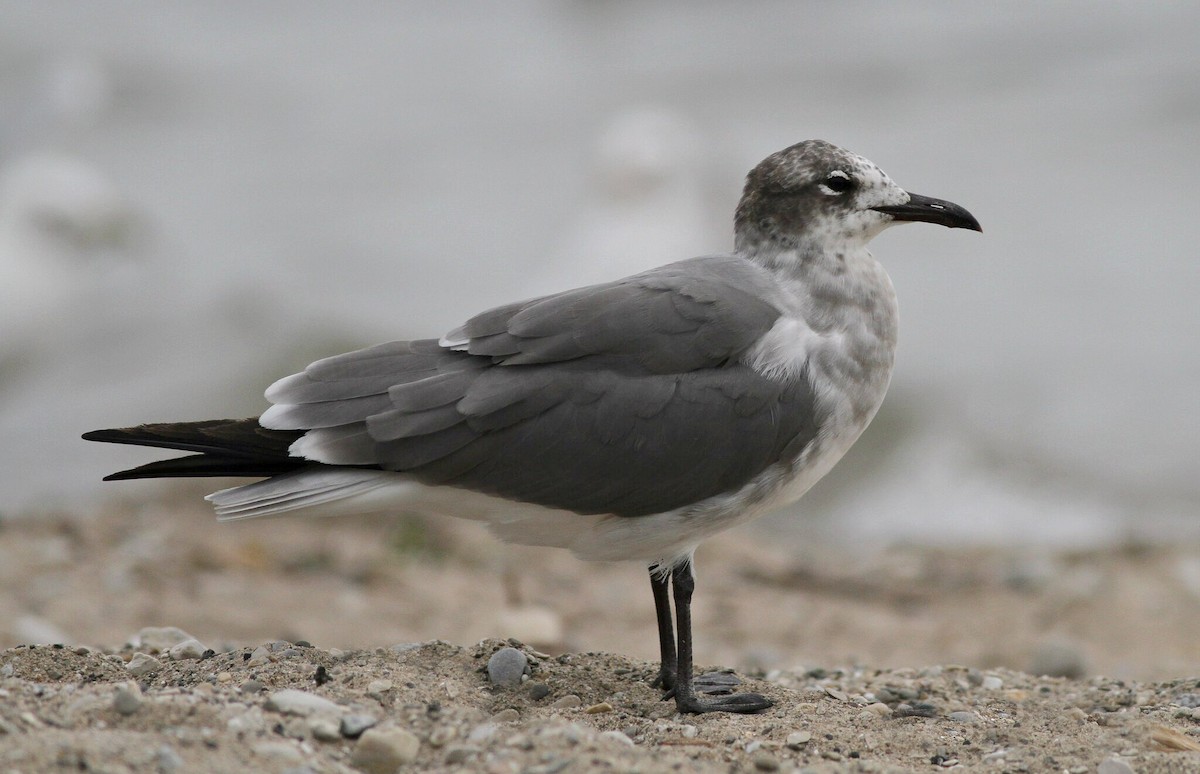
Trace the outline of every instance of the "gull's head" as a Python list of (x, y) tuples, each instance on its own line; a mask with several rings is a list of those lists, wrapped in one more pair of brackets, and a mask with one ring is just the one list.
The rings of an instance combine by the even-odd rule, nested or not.
[(858, 155), (821, 140), (807, 140), (768, 156), (749, 173), (735, 219), (735, 247), (740, 251), (766, 249), (807, 251), (852, 248), (866, 244), (885, 228), (897, 222), (924, 221), (949, 227), (982, 230), (973, 215), (954, 203), (909, 193), (894, 183), (877, 165)]

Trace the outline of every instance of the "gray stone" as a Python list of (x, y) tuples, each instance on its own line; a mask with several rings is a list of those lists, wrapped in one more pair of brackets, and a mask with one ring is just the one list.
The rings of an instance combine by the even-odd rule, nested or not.
[(241, 693), (248, 695), (253, 695), (261, 692), (265, 687), (263, 683), (255, 679), (250, 679), (243, 683), (240, 688)]
[(155, 758), (156, 768), (159, 774), (172, 774), (177, 771), (183, 766), (184, 762), (180, 756), (170, 746), (164, 745), (157, 750)]
[(143, 702), (142, 692), (136, 682), (130, 681), (117, 686), (113, 702), (113, 706), (119, 714), (127, 716), (133, 714), (139, 709)]
[(1097, 770), (1097, 774), (1135, 774), (1134, 769), (1125, 761), (1118, 757), (1113, 756), (1108, 758), (1101, 762)]
[(158, 671), (162, 668), (161, 662), (152, 656), (140, 652), (134, 654), (126, 666), (126, 669), (133, 675), (139, 677), (151, 674)]
[(812, 737), (811, 733), (807, 731), (796, 731), (787, 736), (785, 742), (786, 746), (794, 750), (800, 749), (809, 743)]
[(393, 774), (402, 766), (413, 762), (417, 757), (420, 747), (420, 740), (409, 731), (397, 728), (380, 729), (372, 728), (363, 733), (354, 748), (351, 758), (351, 764), (368, 774)]
[(194, 638), (190, 638), (169, 648), (167, 652), (170, 659), (174, 661), (189, 660), (197, 660), (201, 659), (208, 648), (204, 645)]
[(521, 719), (518, 711), (513, 708), (507, 708), (494, 714), (489, 720), (491, 723), (502, 723), (515, 722)]
[(977, 714), (971, 711), (956, 711), (949, 713), (948, 717), (951, 721), (963, 723), (974, 723), (978, 722), (979, 718)]
[(340, 731), (340, 727), (338, 722), (327, 717), (318, 717), (311, 720), (309, 723), (310, 730), (314, 739), (323, 742), (336, 742), (341, 741), (342, 737)]
[(549, 686), (544, 683), (537, 682), (535, 683), (530, 683), (528, 689), (530, 698), (535, 701), (540, 700), (548, 696), (551, 692)]
[(570, 709), (579, 707), (582, 705), (582, 701), (579, 696), (572, 694), (568, 694), (555, 701), (551, 706), (556, 709)]
[(253, 650), (247, 664), (252, 667), (265, 665), (271, 662), (271, 653), (266, 647), (260, 646)]
[(522, 678), (529, 670), (527, 658), (523, 652), (511, 647), (504, 647), (494, 653), (488, 661), (487, 670), (490, 682), (494, 685), (501, 686), (512, 686), (520, 684)]
[(319, 713), (340, 715), (343, 709), (341, 705), (323, 697), (296, 689), (284, 689), (274, 692), (265, 703), (265, 708), (285, 714), (305, 717)]
[(444, 760), (447, 765), (460, 765), (466, 762), (472, 756), (480, 752), (479, 748), (474, 747), (467, 745), (456, 745), (448, 748)]
[(342, 717), (339, 730), (342, 735), (348, 738), (355, 739), (362, 735), (366, 730), (374, 726), (378, 723), (377, 719), (371, 716), (362, 714), (350, 714)]
[(611, 730), (600, 733), (599, 738), (601, 740), (616, 743), (622, 746), (632, 747), (636, 745), (631, 738), (623, 732), (615, 730)]

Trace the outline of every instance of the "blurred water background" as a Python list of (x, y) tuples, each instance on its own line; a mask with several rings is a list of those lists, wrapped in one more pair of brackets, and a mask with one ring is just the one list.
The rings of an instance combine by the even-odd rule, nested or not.
[(100, 475), (151, 458), (147, 451), (85, 444), (78, 433), (98, 427), (257, 413), (265, 385), (323, 355), (388, 339), (437, 335), (487, 306), (731, 247), (731, 216), (745, 172), (766, 154), (808, 137), (825, 138), (874, 159), (903, 187), (962, 203), (981, 219), (985, 234), (912, 226), (886, 232), (872, 247), (891, 272), (902, 302), (901, 348), (889, 401), (858, 447), (801, 504), (760, 524), (778, 539), (1041, 543), (1067, 546), (1200, 537), (1200, 302), (1200, 3), (694, 3), (681, 0), (475, 3), (71, 2), (0, 2), (0, 514), (13, 515), (87, 504), (154, 484), (102, 485)]

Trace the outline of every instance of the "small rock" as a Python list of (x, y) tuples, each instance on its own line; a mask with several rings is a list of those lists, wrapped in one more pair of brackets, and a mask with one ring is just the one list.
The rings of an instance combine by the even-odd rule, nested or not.
[(240, 691), (245, 695), (253, 695), (259, 693), (264, 690), (265, 686), (261, 681), (254, 679), (249, 679), (240, 686)]
[(160, 670), (162, 666), (158, 659), (144, 653), (139, 652), (134, 654), (126, 666), (126, 668), (133, 676), (140, 677), (151, 674)]
[(367, 693), (370, 695), (382, 694), (392, 689), (395, 686), (391, 680), (383, 679), (378, 679), (370, 682), (367, 686)]
[(788, 748), (795, 750), (801, 749), (811, 741), (812, 736), (810, 732), (806, 731), (797, 731), (790, 734), (786, 738), (785, 743)]
[(480, 749), (467, 745), (456, 745), (447, 749), (444, 761), (448, 765), (460, 765), (466, 762), (472, 756), (478, 753)]
[(951, 721), (963, 723), (974, 723), (978, 722), (979, 718), (977, 714), (971, 711), (956, 711), (949, 713), (948, 717)]
[(503, 686), (519, 685), (522, 677), (529, 671), (528, 660), (524, 653), (512, 647), (504, 647), (495, 652), (488, 661), (487, 670), (490, 682), (494, 685)]
[(519, 712), (516, 709), (508, 708), (494, 714), (489, 720), (488, 722), (497, 723), (517, 722), (520, 718)]
[(159, 653), (168, 651), (171, 647), (190, 639), (196, 639), (191, 635), (176, 627), (144, 627), (129, 639), (128, 644), (132, 648), (152, 653)]
[(824, 689), (827, 695), (841, 702), (845, 702), (849, 700), (849, 695), (840, 690), (830, 686), (826, 686)]
[(14, 673), (14, 665), (10, 662), (0, 666), (0, 678), (4, 678), (11, 677)]
[(355, 739), (362, 735), (363, 732), (377, 724), (377, 719), (369, 715), (357, 714), (350, 714), (342, 717), (340, 725), (340, 733), (347, 738)]
[(207, 647), (194, 638), (190, 638), (169, 648), (167, 652), (169, 657), (172, 661), (191, 660), (198, 660), (202, 658), (207, 650)]
[(487, 722), (475, 727), (468, 735), (468, 742), (485, 742), (495, 735), (499, 727), (495, 723)]
[(134, 714), (143, 703), (142, 693), (138, 683), (129, 681), (117, 687), (113, 702), (113, 706), (119, 714), (126, 716)]
[(629, 736), (622, 732), (617, 730), (611, 730), (600, 733), (598, 739), (616, 743), (623, 746), (634, 747), (635, 743)]
[(225, 671), (217, 673), (216, 678), (217, 682), (222, 683), (228, 683), (232, 681), (233, 677), (232, 673)]
[(887, 705), (881, 702), (876, 702), (866, 706), (865, 710), (879, 717), (886, 717), (893, 714), (893, 710)]
[(310, 723), (310, 728), (313, 738), (322, 742), (336, 742), (341, 741), (342, 737), (340, 730), (339, 723), (329, 718), (323, 717), (313, 719)]
[(508, 738), (505, 743), (506, 746), (528, 751), (533, 749), (535, 745), (528, 735), (519, 733)]
[(183, 766), (184, 762), (180, 756), (170, 746), (164, 745), (157, 750), (155, 758), (156, 768), (159, 774), (172, 774)]
[(1085, 659), (1079, 649), (1069, 643), (1061, 642), (1048, 642), (1042, 644), (1034, 651), (1027, 670), (1030, 674), (1053, 677), (1062, 677), (1075, 679), (1083, 676), (1087, 671)]
[(550, 689), (548, 685), (538, 682), (529, 683), (528, 691), (530, 698), (535, 701), (543, 699), (551, 693)]
[(760, 771), (771, 772), (778, 771), (780, 767), (779, 761), (772, 755), (764, 751), (753, 756), (753, 763), (756, 770)]
[(265, 741), (257, 744), (252, 748), (255, 755), (269, 759), (283, 765), (300, 765), (304, 760), (302, 753), (292, 743), (283, 741)]
[(587, 714), (596, 714), (612, 712), (614, 708), (609, 702), (601, 702), (588, 707), (583, 711)]
[(420, 740), (409, 731), (397, 728), (380, 729), (374, 728), (366, 730), (355, 745), (351, 758), (352, 765), (370, 774), (394, 774), (401, 766), (411, 763), (416, 759), (420, 746)]
[(681, 736), (688, 739), (695, 738), (698, 734), (698, 727), (690, 724), (686, 724), (681, 727), (680, 732)]
[(250, 667), (263, 666), (271, 662), (271, 653), (266, 647), (260, 646), (253, 650), (247, 662)]
[(1101, 762), (1097, 770), (1097, 774), (1134, 774), (1134, 769), (1125, 761), (1118, 757), (1110, 757)]
[(582, 705), (582, 701), (579, 696), (572, 694), (568, 694), (555, 701), (551, 706), (557, 709), (569, 709), (576, 708)]
[(981, 687), (985, 690), (993, 691), (1000, 690), (1003, 686), (1003, 680), (995, 676), (989, 675), (984, 677), (981, 683)]
[(340, 714), (343, 708), (338, 704), (323, 697), (296, 689), (284, 689), (275, 692), (268, 698), (264, 705), (265, 709), (276, 711), (282, 714), (293, 715), (303, 717), (318, 713), (333, 714)]

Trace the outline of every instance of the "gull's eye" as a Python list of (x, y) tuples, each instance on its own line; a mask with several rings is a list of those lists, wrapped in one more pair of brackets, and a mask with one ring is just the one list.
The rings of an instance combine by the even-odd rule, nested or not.
[(852, 189), (854, 184), (852, 179), (846, 173), (839, 170), (834, 170), (820, 186), (821, 190), (828, 195), (838, 195), (846, 192)]

